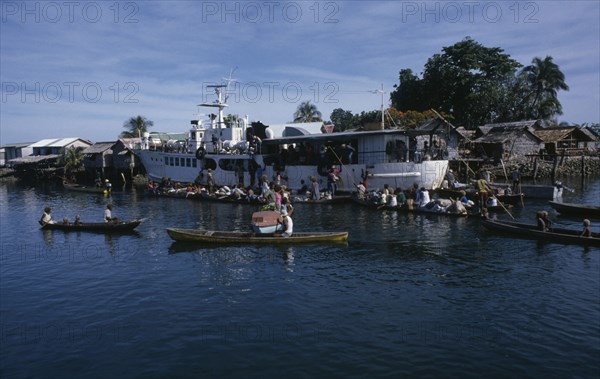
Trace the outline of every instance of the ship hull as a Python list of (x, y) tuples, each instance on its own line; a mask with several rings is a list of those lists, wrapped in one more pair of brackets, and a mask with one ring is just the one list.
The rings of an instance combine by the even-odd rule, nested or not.
[[(448, 166), (448, 160), (431, 160), (419, 162), (398, 162), (374, 164), (356, 164), (338, 165), (338, 174), (337, 191), (344, 192), (352, 192), (356, 190), (356, 186), (366, 177), (370, 189), (383, 188), (384, 183), (397, 188), (407, 189), (416, 183), (420, 187), (425, 187), (429, 189), (440, 187)], [(185, 183), (197, 182), (201, 184), (206, 184), (206, 164), (203, 159), (199, 159), (192, 154), (180, 153), (170, 153), (152, 150), (139, 150), (135, 152), (140, 158), (150, 179), (157, 180), (167, 177), (174, 181)], [(206, 157), (217, 164), (212, 165), (212, 174), (217, 186), (233, 186), (239, 184), (243, 175), (243, 184), (247, 187), (251, 182), (251, 173), (245, 169), (241, 172), (231, 168), (230, 162), (241, 162), (245, 168), (253, 161), (258, 165), (263, 166), (262, 156), (220, 154), (214, 154)], [(311, 175), (317, 177), (321, 191), (327, 190), (327, 178), (323, 173), (322, 167), (315, 165), (286, 165), (284, 169), (279, 172), (284, 179), (283, 183), (290, 189), (294, 190), (302, 187), (301, 180), (309, 184)], [(271, 179), (277, 174), (272, 166), (266, 166), (262, 173)], [(259, 181), (255, 176), (255, 184)]]

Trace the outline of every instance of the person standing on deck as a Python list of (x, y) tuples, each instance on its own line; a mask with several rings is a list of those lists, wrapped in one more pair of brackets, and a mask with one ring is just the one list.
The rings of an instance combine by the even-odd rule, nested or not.
[(336, 183), (339, 179), (336, 175), (334, 170), (336, 170), (332, 166), (328, 173), (327, 178), (327, 188), (332, 197), (335, 196), (336, 191), (337, 187), (337, 183)]
[(314, 200), (319, 200), (320, 198), (320, 191), (319, 184), (317, 180), (316, 176), (311, 176), (311, 199)]
[(479, 207), (481, 211), (481, 212), (483, 216), (483, 210), (487, 208), (487, 200), (489, 196), (493, 194), (493, 191), (489, 185), (487, 180), (485, 179), (483, 175), (482, 176), (477, 182), (477, 186), (479, 195)]
[(266, 194), (269, 190), (269, 186), (268, 177), (265, 175), (263, 175), (259, 178), (261, 178), (261, 184), (260, 182), (261, 188), (261, 196), (265, 198)]
[(355, 150), (350, 144), (343, 144), (341, 145), (342, 151), (342, 160), (344, 164), (351, 164)]
[(207, 185), (209, 193), (209, 194), (214, 192), (215, 183), (214, 178), (212, 172), (213, 171), (209, 168), (207, 171)]

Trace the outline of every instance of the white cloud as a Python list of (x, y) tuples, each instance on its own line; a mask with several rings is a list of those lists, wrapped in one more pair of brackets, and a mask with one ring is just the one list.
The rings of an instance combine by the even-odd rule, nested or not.
[[(312, 100), (327, 119), (334, 108), (343, 108), (357, 112), (380, 108), (381, 95), (369, 92), (380, 88), (382, 82), (387, 92), (397, 83), (399, 69), (410, 68), (418, 75), (429, 57), (468, 36), (488, 47), (499, 47), (526, 66), (533, 57), (551, 55), (565, 74), (570, 91), (558, 93), (565, 113), (559, 119), (577, 122), (600, 122), (600, 40), (600, 3), (583, 1), (496, 2), (445, 2), (375, 1), (274, 3), (262, 2), (216, 2), (155, 1), (151, 2), (120, 2), (117, 13), (113, 2), (79, 3), (71, 23), (65, 11), (58, 22), (50, 22), (52, 9), (40, 10), (38, 15), (26, 14), (24, 23), (21, 9), (3, 9), (0, 31), (0, 76), (3, 89), (0, 118), (0, 143), (25, 141), (49, 137), (78, 136), (95, 140), (112, 140), (121, 132), (123, 120), (139, 113), (155, 121), (155, 130), (178, 131), (187, 129), (190, 119), (197, 111), (196, 105), (206, 98), (202, 83), (220, 81), (237, 65), (238, 92), (230, 97), (232, 112), (273, 123), (288, 122), (300, 101)], [(81, 90), (102, 88), (102, 98), (94, 104)], [(92, 5), (87, 15), (80, 12), (88, 4), (94, 4), (103, 10), (98, 22), (89, 22), (94, 16)], [(62, 97), (56, 102), (48, 101), (55, 83), (63, 90)], [(35, 102), (35, 87), (39, 82), (39, 102)], [(37, 2), (26, 5), (45, 7), (49, 3)], [(72, 101), (69, 97), (69, 84), (75, 89)], [(126, 103), (124, 97), (128, 95), (138, 103)], [(303, 95), (295, 98), (296, 84)], [(51, 2), (66, 9), (66, 3)], [(263, 92), (256, 99), (256, 88)]]

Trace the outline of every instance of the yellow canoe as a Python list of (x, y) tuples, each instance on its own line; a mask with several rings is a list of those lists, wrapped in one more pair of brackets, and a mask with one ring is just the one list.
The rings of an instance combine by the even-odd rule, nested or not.
[(167, 228), (167, 232), (174, 241), (211, 243), (224, 244), (236, 244), (240, 243), (251, 244), (289, 244), (312, 243), (338, 243), (347, 241), (348, 236), (348, 232), (302, 232), (294, 233), (289, 237), (281, 237), (280, 235), (268, 234), (257, 234), (249, 232), (238, 232), (216, 231), (193, 229)]

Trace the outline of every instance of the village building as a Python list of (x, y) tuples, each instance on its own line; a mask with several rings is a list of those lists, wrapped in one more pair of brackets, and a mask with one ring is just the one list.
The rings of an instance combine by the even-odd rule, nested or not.
[(21, 143), (7, 144), (0, 147), (0, 167), (10, 166), (9, 161), (14, 159), (19, 158), (33, 154), (33, 148), (30, 146), (34, 143), (32, 141), (27, 143)]
[(88, 179), (113, 177), (125, 175), (130, 178), (143, 170), (141, 163), (133, 151), (135, 146), (140, 144), (141, 138), (123, 138), (116, 141), (106, 142), (98, 142), (87, 148), (83, 151), (84, 155), (83, 165)]
[(533, 155), (537, 155), (544, 146), (543, 140), (535, 134), (535, 130), (540, 130), (544, 127), (543, 120), (526, 121), (485, 125), (477, 128), (475, 135), (475, 139), (471, 141), (471, 154), (483, 159), (490, 159), (495, 161), (506, 160)]
[(543, 153), (551, 156), (560, 155), (592, 155), (597, 153), (597, 136), (586, 128), (573, 127), (558, 127), (535, 130), (534, 132), (544, 143)]
[(44, 139), (27, 146), (32, 151), (30, 155), (18, 157), (7, 161), (7, 164), (14, 168), (17, 176), (27, 176), (31, 178), (45, 179), (54, 175), (57, 168), (59, 156), (62, 150), (74, 147), (87, 147), (93, 144), (89, 141), (81, 138), (61, 138), (57, 139)]
[(464, 129), (457, 128), (440, 115), (438, 115), (416, 128), (417, 136), (415, 137), (417, 142), (417, 149), (428, 150), (433, 156), (453, 160), (458, 159), (460, 155), (460, 149), (467, 138), (467, 134), (463, 133)]
[(27, 146), (26, 149), (22, 148), (20, 152), (24, 153), (30, 150), (31, 154), (12, 159), (6, 162), (16, 168), (25, 165), (32, 165), (36, 166), (41, 165), (49, 167), (55, 164), (58, 160), (59, 155), (62, 149), (67, 149), (73, 147), (87, 147), (93, 144), (89, 141), (81, 138), (62, 138), (60, 139), (44, 139)]

